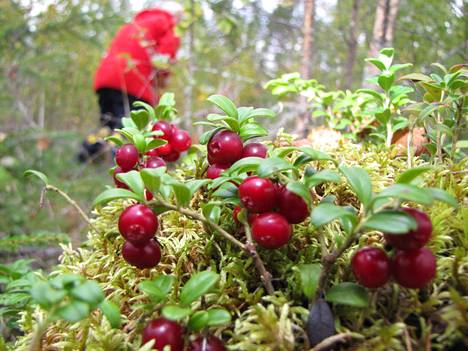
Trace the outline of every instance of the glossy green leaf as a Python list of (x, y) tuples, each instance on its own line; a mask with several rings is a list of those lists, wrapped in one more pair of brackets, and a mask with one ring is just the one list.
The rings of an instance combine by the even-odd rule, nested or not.
[(140, 174), (138, 171), (133, 170), (131, 171), (117, 174), (116, 178), (124, 183), (129, 186), (129, 187), (133, 192), (139, 196), (144, 197), (144, 187), (145, 189), (144, 183)]
[(119, 307), (114, 303), (113, 302), (108, 300), (104, 300), (100, 305), (99, 307), (103, 314), (109, 322), (112, 328), (116, 329), (120, 328), (122, 323), (121, 319), (121, 315)]
[(384, 71), (386, 68), (385, 64), (380, 60), (376, 58), (366, 58), (365, 61), (370, 63), (374, 65), (376, 67), (381, 71)]
[(123, 140), (120, 138), (116, 136), (112, 136), (112, 135), (105, 138), (105, 139), (107, 142), (111, 142), (115, 144), (120, 147), (121, 146), (124, 144)]
[(454, 207), (458, 207), (458, 203), (456, 198), (448, 193), (448, 192), (442, 189), (436, 188), (427, 188), (426, 191), (428, 191), (432, 196), (435, 200), (439, 201), (444, 202)]
[(352, 283), (348, 282), (344, 282), (334, 286), (326, 292), (326, 300), (335, 304), (347, 305), (355, 307), (362, 308), (368, 307), (369, 303), (369, 296), (367, 290), (363, 287), (359, 285)]
[(25, 171), (24, 174), (25, 177), (34, 176), (38, 178), (46, 185), (48, 184), (48, 180), (47, 176), (43, 173), (35, 170), (30, 169)]
[(403, 184), (399, 183), (391, 186), (385, 189), (376, 196), (376, 198), (392, 198), (402, 200), (411, 201), (422, 204), (427, 205), (432, 204), (433, 200), (431, 193), (425, 189), (419, 188), (414, 185), (410, 184)]
[(137, 128), (141, 130), (145, 128), (149, 121), (150, 116), (147, 110), (134, 110), (130, 112), (130, 114), (131, 118), (137, 127)]
[(420, 166), (422, 167), (418, 167), (410, 169), (399, 175), (397, 179), (396, 178), (396, 183), (406, 184), (410, 184), (417, 178), (421, 175), (433, 169), (433, 167), (427, 166)]
[(231, 321), (231, 316), (229, 312), (225, 309), (221, 308), (214, 308), (207, 311), (208, 313), (208, 318), (207, 325), (210, 326), (217, 326), (226, 325), (230, 323)]
[(222, 110), (229, 116), (237, 119), (238, 118), (238, 114), (237, 109), (235, 105), (231, 100), (224, 96), (220, 95), (211, 95), (207, 100), (212, 103), (219, 107)]
[(322, 183), (326, 182), (330, 182), (339, 183), (341, 180), (341, 175), (336, 172), (326, 169), (314, 173), (312, 176), (306, 178), (305, 182), (308, 187), (314, 187)]
[(356, 92), (358, 93), (367, 94), (372, 96), (378, 100), (382, 102), (383, 100), (384, 102), (384, 96), (378, 92), (374, 90), (370, 89), (358, 89)]
[(231, 175), (235, 174), (239, 174), (252, 171), (256, 171), (258, 168), (263, 159), (258, 157), (247, 157), (239, 160), (234, 163), (226, 172), (226, 173)]
[(271, 176), (276, 173), (287, 170), (293, 169), (295, 167), (291, 163), (284, 159), (276, 157), (269, 157), (271, 158), (262, 159), (257, 170), (258, 176), (266, 178)]
[(172, 289), (174, 278), (172, 275), (165, 275), (161, 274), (153, 280), (145, 280), (139, 284), (139, 289), (149, 295), (157, 302), (159, 302), (166, 298)]
[(188, 316), (193, 312), (190, 308), (181, 307), (176, 305), (165, 305), (162, 310), (162, 314), (165, 318), (176, 321), (183, 319)]
[(369, 229), (377, 230), (385, 233), (398, 234), (403, 234), (407, 233), (412, 230), (416, 229), (417, 224), (414, 218), (403, 211), (391, 210), (385, 210), (374, 214), (363, 223), (363, 227)]
[(310, 211), (312, 201), (310, 191), (308, 187), (304, 184), (300, 182), (292, 182), (292, 181), (287, 184), (287, 189), (292, 192), (301, 197), (306, 203)]
[(196, 332), (202, 329), (206, 326), (207, 326), (209, 320), (209, 316), (207, 311), (196, 311), (190, 318), (187, 326), (190, 331)]
[(303, 264), (298, 266), (299, 271), (301, 280), (301, 286), (304, 294), (307, 298), (311, 299), (315, 294), (317, 287), (321, 270), (321, 266), (318, 264)]
[(104, 299), (104, 294), (101, 287), (96, 281), (89, 280), (77, 286), (71, 290), (71, 296), (72, 296), (93, 306), (101, 303)]
[(333, 161), (333, 159), (331, 156), (324, 152), (316, 150), (311, 147), (307, 146), (301, 146), (303, 147), (299, 147), (299, 150), (303, 152), (305, 155), (309, 156), (311, 160), (328, 160)]
[(409, 80), (418, 82), (419, 81), (423, 81), (428, 82), (432, 80), (430, 77), (421, 73), (410, 73), (399, 78), (399, 80)]
[(125, 189), (111, 188), (113, 189), (110, 189), (106, 190), (96, 197), (93, 203), (93, 206), (96, 206), (104, 204), (110, 201), (122, 198), (131, 198), (139, 201), (140, 202), (144, 202), (144, 198), (142, 196), (138, 195), (133, 192), (129, 190)]
[(59, 307), (56, 311), (56, 315), (61, 318), (69, 322), (74, 323), (84, 319), (88, 316), (90, 312), (90, 308), (88, 304), (81, 301), (73, 300), (63, 306)]
[(240, 127), (239, 134), (239, 135), (243, 141), (246, 141), (253, 138), (260, 137), (268, 135), (268, 131), (260, 125), (256, 123), (252, 123), (245, 124)]
[(162, 175), (166, 173), (166, 167), (159, 167), (157, 168), (145, 168), (140, 171), (140, 175), (145, 187), (154, 194), (156, 194), (159, 190), (161, 183), (161, 179)]
[(363, 168), (353, 167), (345, 167), (343, 166), (338, 168), (346, 178), (348, 183), (359, 199), (363, 204), (367, 208), (372, 198), (372, 187), (371, 180), (368, 173)]
[(312, 210), (311, 219), (312, 224), (316, 227), (319, 227), (329, 223), (334, 220), (345, 217), (349, 218), (354, 221), (357, 220), (354, 214), (349, 211), (343, 207), (337, 206), (331, 203), (323, 202), (316, 207)]
[(184, 305), (189, 305), (198, 299), (203, 295), (213, 288), (217, 282), (219, 278), (218, 274), (212, 271), (203, 271), (195, 274), (187, 281), (181, 290), (180, 295), (180, 302)]
[(378, 77), (378, 83), (381, 88), (386, 91), (388, 91), (391, 87), (395, 79), (395, 75), (391, 72), (389, 71), (385, 71), (383, 72)]
[(164, 145), (167, 144), (167, 141), (163, 139), (162, 139), (157, 138), (153, 139), (149, 142), (146, 145), (145, 153), (146, 152), (147, 152), (154, 149)]
[(60, 301), (65, 297), (66, 293), (64, 290), (58, 290), (53, 288), (46, 282), (41, 281), (34, 284), (31, 289), (31, 296), (35, 302), (45, 309), (49, 308)]
[(224, 182), (213, 194), (213, 196), (224, 198), (238, 197), (238, 187), (233, 184), (230, 182)]

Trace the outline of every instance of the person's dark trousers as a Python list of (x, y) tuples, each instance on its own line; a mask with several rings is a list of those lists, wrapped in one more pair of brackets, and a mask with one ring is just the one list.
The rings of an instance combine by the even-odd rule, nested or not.
[[(99, 108), (100, 108), (100, 120), (101, 126), (109, 128), (111, 132), (115, 129), (122, 127), (122, 118), (129, 115), (128, 111), (140, 109), (142, 107), (133, 107), (133, 102), (141, 100), (134, 96), (125, 94), (125, 93), (116, 89), (104, 88), (97, 91)], [(85, 162), (91, 159), (95, 159), (99, 154), (103, 152), (105, 144), (104, 140), (93, 140), (97, 138), (91, 135), (82, 143), (82, 148), (78, 155), (78, 160), (81, 162)]]

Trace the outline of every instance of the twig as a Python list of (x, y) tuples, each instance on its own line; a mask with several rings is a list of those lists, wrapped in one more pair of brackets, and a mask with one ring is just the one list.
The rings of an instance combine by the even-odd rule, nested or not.
[(263, 262), (259, 256), (253, 243), (249, 225), (246, 226), (246, 233), (248, 240), (246, 244), (242, 243), (226, 231), (220, 226), (197, 212), (192, 210), (174, 205), (157, 197), (149, 203), (151, 203), (162, 206), (170, 210), (176, 211), (186, 216), (199, 221), (215, 229), (219, 234), (250, 255), (254, 260), (255, 265), (261, 277), (263, 283), (269, 295), (274, 293), (274, 289), (271, 282), (271, 274), (267, 271)]
[(353, 333), (341, 333), (329, 337), (325, 339), (310, 350), (311, 351), (315, 351), (328, 350), (330, 347), (339, 342), (344, 342), (354, 338), (355, 339), (363, 339), (363, 336), (359, 334)]
[(70, 196), (60, 189), (52, 185), (48, 184), (45, 187), (46, 190), (53, 191), (57, 193), (63, 197), (68, 203), (76, 209), (76, 210), (87, 223), (94, 231), (98, 232), (88, 216), (86, 214), (80, 207), (73, 199), (69, 197)]

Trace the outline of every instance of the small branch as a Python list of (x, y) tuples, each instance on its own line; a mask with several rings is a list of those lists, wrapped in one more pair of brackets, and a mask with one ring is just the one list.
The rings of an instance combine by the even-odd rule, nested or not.
[(87, 223), (94, 231), (98, 232), (94, 225), (92, 223), (90, 219), (86, 214), (80, 207), (73, 199), (69, 197), (69, 195), (60, 189), (52, 185), (47, 184), (45, 187), (46, 190), (53, 191), (57, 193), (63, 197), (69, 204), (75, 208), (75, 209)]
[(345, 342), (351, 339), (362, 339), (363, 337), (362, 335), (354, 333), (341, 333), (329, 337), (325, 339), (309, 351), (317, 351), (328, 350), (335, 344), (341, 342)]
[(266, 269), (264, 264), (257, 251), (253, 240), (251, 232), (250, 226), (246, 221), (243, 222), (247, 239), (246, 247), (248, 252), (252, 257), (254, 261), (256, 268), (260, 274), (263, 283), (269, 295), (274, 294), (274, 289), (271, 281), (272, 277), (271, 273)]
[(327, 280), (333, 266), (336, 261), (352, 244), (356, 240), (359, 235), (359, 231), (360, 227), (358, 226), (354, 232), (348, 236), (346, 240), (343, 245), (333, 251), (333, 252), (322, 257), (322, 269), (320, 274), (319, 281), (317, 287), (315, 299), (320, 298), (322, 294), (324, 289), (325, 289)]

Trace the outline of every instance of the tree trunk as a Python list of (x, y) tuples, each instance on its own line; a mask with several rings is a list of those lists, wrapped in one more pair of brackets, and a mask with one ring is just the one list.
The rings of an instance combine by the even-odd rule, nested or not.
[[(376, 14), (373, 31), (373, 35), (368, 53), (368, 57), (377, 57), (379, 52), (382, 48), (392, 46), (394, 35), (397, 15), (399, 4), (399, 0), (379, 0), (377, 5)], [(363, 79), (364, 80), (363, 84), (365, 87), (369, 87), (369, 83), (365, 80), (375, 75), (379, 72), (377, 68), (370, 64), (365, 64)]]
[[(303, 34), (302, 61), (301, 59), (300, 73), (303, 79), (311, 79), (311, 72), (313, 52), (313, 29), (315, 10), (315, 0), (304, 0), (304, 11)], [(300, 96), (300, 112), (297, 120), (295, 129), (297, 133), (304, 137), (308, 134), (309, 114), (307, 110), (307, 102), (304, 96)]]
[(193, 99), (194, 77), (195, 67), (193, 55), (194, 49), (194, 15), (195, 17), (194, 10), (194, 0), (190, 0), (190, 10), (191, 22), (188, 29), (188, 38), (187, 53), (188, 71), (187, 73), (188, 77), (187, 84), (184, 91), (185, 105), (184, 118), (182, 122), (183, 129), (189, 130), (193, 129), (193, 123), (196, 121), (192, 120), (193, 118)]
[(359, 16), (360, 0), (353, 0), (351, 16), (349, 28), (349, 36), (347, 40), (348, 51), (348, 55), (346, 64), (345, 79), (345, 83), (344, 87), (347, 89), (351, 88), (353, 81), (353, 72), (356, 59), (358, 42), (357, 44), (358, 34), (357, 28), (359, 20)]

